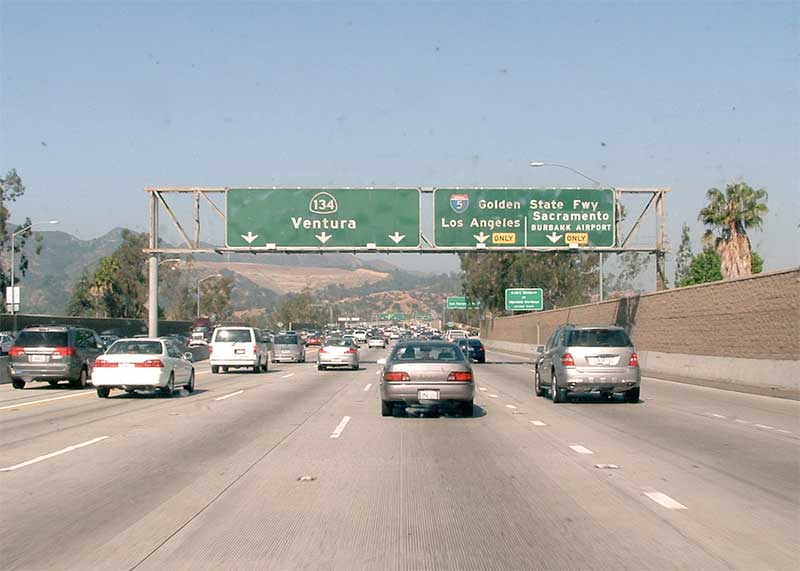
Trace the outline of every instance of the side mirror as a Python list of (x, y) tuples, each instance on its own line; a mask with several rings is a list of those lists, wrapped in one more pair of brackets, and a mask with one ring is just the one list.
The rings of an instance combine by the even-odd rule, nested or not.
[(386, 363), (386, 359), (384, 358), (380, 358), (382, 359), (379, 359), (375, 362), (379, 365), (385, 365)]
[(192, 361), (193, 357), (193, 354), (190, 352), (185, 352), (184, 354), (183, 352), (183, 357), (187, 360)]
[(545, 351), (545, 346), (543, 345), (539, 345), (538, 347), (537, 345), (536, 352), (539, 353), (544, 353)]

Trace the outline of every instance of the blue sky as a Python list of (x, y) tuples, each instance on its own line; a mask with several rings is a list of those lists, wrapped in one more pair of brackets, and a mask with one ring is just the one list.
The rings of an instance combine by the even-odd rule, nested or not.
[[(683, 221), (690, 223), (697, 251), (703, 229), (696, 219), (707, 188), (743, 180), (770, 193), (765, 229), (750, 236), (770, 270), (799, 264), (800, 184), (800, 10), (797, 3), (602, 3), (316, 3), (2, 2), (0, 170), (17, 169), (28, 188), (25, 197), (12, 206), (13, 220), (60, 218), (60, 229), (88, 239), (116, 227), (147, 228), (146, 185), (297, 186), (583, 186), (587, 182), (563, 169), (528, 167), (532, 159), (566, 163), (612, 186), (663, 186), (673, 188), (667, 202), (668, 236), (676, 249)], [(409, 269), (457, 269), (453, 257), (388, 258)]]

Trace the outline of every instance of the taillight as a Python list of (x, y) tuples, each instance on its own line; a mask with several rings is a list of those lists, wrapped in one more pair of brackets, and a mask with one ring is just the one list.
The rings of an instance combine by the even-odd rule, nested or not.
[(209, 345), (208, 348), (209, 352), (209, 356), (213, 351), (213, 345)]
[(561, 362), (563, 366), (575, 366), (575, 362), (573, 356), (569, 353), (565, 353), (561, 358)]
[(118, 363), (99, 359), (96, 359), (94, 365), (95, 368), (114, 368), (118, 367)]
[(326, 353), (326, 351), (324, 347), (321, 347), (318, 352), (321, 354)]
[(388, 372), (383, 374), (383, 381), (394, 382), (402, 382), (411, 380), (407, 372)]
[(163, 368), (164, 366), (163, 362), (159, 359), (153, 359), (149, 360), (144, 360), (146, 361), (136, 363), (134, 367), (141, 368)]
[(258, 350), (258, 349), (257, 345), (254, 345), (253, 348), (253, 354), (257, 354)]
[(628, 366), (631, 367), (638, 367), (639, 365), (638, 357), (636, 353), (634, 352), (633, 352), (629, 360)]
[(77, 353), (73, 347), (55, 347), (53, 353), (54, 355), (64, 357), (73, 356)]
[(9, 351), (9, 356), (17, 356), (24, 355), (25, 351), (24, 347), (14, 346), (12, 346)]
[(351, 347), (345, 352), (348, 354), (354, 354), (356, 353), (356, 349)]
[(458, 371), (454, 371), (449, 374), (447, 380), (450, 381), (454, 381), (469, 382), (473, 380), (473, 376), (471, 372)]

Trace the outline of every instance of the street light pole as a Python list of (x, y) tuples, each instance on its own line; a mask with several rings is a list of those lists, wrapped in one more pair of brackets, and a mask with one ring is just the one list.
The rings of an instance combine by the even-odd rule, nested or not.
[[(530, 167), (541, 167), (550, 166), (562, 168), (570, 171), (588, 180), (599, 187), (604, 185), (602, 183), (580, 171), (568, 165), (559, 163), (543, 162), (534, 161), (530, 163)], [(604, 299), (603, 286), (603, 253), (599, 251), (599, 300), (601, 303)]]
[(25, 232), (37, 224), (58, 224), (59, 220), (51, 220), (47, 221), (34, 222), (29, 224), (23, 228), (12, 233), (11, 240), (11, 273), (10, 277), (11, 297), (11, 311), (13, 323), (12, 327), (14, 332), (16, 332), (17, 328), (16, 299), (14, 295), (15, 289), (15, 240), (16, 236)]
[(206, 276), (197, 281), (197, 302), (196, 317), (200, 317), (200, 284), (204, 281), (211, 278), (220, 277), (224, 277), (220, 274), (215, 274)]

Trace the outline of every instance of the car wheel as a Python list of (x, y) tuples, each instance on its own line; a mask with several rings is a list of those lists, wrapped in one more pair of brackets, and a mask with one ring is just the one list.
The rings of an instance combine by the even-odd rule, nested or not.
[(269, 367), (269, 360), (267, 357), (267, 359), (263, 364), (261, 367), (262, 371), (263, 372), (267, 372)]
[(322, 371), (325, 370), (325, 366), (321, 365), (318, 365), (317, 368), (318, 371)]
[(109, 397), (110, 392), (110, 388), (106, 387), (98, 387), (96, 390), (98, 398), (102, 398), (104, 399)]
[(630, 403), (639, 403), (640, 399), (640, 387), (636, 387), (629, 390), (624, 393), (625, 397), (625, 402)]
[(82, 389), (86, 388), (88, 375), (86, 369), (82, 368), (78, 379), (71, 382), (72, 387), (78, 389)]
[(461, 414), (465, 417), (474, 417), (474, 410), (473, 401), (466, 401), (460, 403)]
[(166, 398), (171, 398), (174, 390), (174, 375), (175, 374), (171, 373), (166, 386), (159, 389), (162, 396)]
[(223, 373), (227, 373), (229, 369), (228, 367), (221, 367), (221, 372)]
[(192, 370), (188, 382), (184, 387), (189, 393), (193, 393), (195, 388), (195, 372), (193, 368)]
[(48, 381), (48, 383), (49, 385), (54, 387), (58, 385), (59, 383), (59, 381), (55, 380), (50, 380), (52, 381)]
[(259, 373), (261, 369), (261, 366), (260, 359), (253, 368), (252, 371), (254, 373)]
[(12, 381), (12, 385), (14, 389), (18, 389), (20, 390), (24, 389), (25, 385), (25, 381), (21, 380), (15, 380), (17, 379), (13, 380)]
[(600, 395), (601, 399), (609, 402), (613, 400), (613, 392), (601, 392)]
[(383, 417), (392, 416), (393, 414), (393, 403), (389, 401), (385, 401), (381, 400), (381, 413)]
[(358, 363), (357, 363), (352, 366), (352, 370), (359, 370), (360, 367)]
[(566, 390), (558, 387), (555, 373), (554, 371), (552, 375), (551, 392), (551, 396), (553, 403), (564, 403), (566, 400)]
[(535, 393), (537, 397), (545, 397), (545, 391), (541, 384), (541, 380), (538, 368), (537, 366), (534, 373), (534, 377)]
[(211, 370), (212, 374), (218, 374), (219, 372), (219, 366), (211, 366)]

